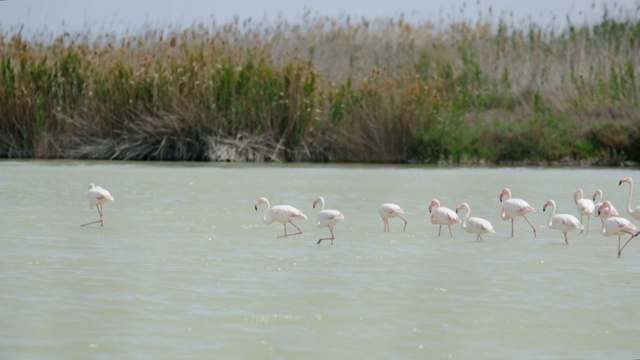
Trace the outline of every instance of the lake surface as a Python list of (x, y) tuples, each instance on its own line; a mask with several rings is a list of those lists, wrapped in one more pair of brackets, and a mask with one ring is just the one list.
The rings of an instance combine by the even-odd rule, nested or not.
[[(409, 166), (263, 165), (47, 161), (0, 161), (0, 359), (39, 358), (118, 358), (369, 359), (374, 358), (471, 359), (640, 359), (640, 239), (634, 239), (617, 259), (617, 239), (601, 235), (599, 219), (591, 218), (589, 234), (568, 233), (570, 245), (565, 245), (561, 232), (547, 228), (548, 214), (541, 211), (548, 198), (555, 198), (560, 212), (577, 214), (571, 194), (580, 187), (589, 198), (598, 187), (627, 219), (625, 208), (629, 186), (617, 182), (626, 175), (640, 180), (637, 169), (483, 168), (440, 168)], [(472, 214), (491, 221), (498, 233), (485, 235), (482, 243), (455, 225), (452, 237), (428, 221), (428, 204), (434, 197), (452, 209), (464, 201), (471, 205)], [(264, 225), (260, 220), (264, 205), (256, 212), (253, 205), (263, 195), (274, 204), (292, 204), (306, 213), (310, 220), (296, 221), (305, 234), (282, 239), (283, 224)], [(529, 217), (539, 230), (537, 239), (523, 219), (515, 219), (515, 238), (510, 237), (510, 222), (501, 220), (499, 195), (503, 187), (510, 187), (515, 197), (527, 200), (538, 210)], [(315, 245), (318, 238), (330, 235), (327, 229), (316, 229), (313, 199), (324, 195), (327, 207), (341, 210), (346, 219), (335, 227), (336, 240)], [(89, 182), (106, 187), (116, 199), (104, 205), (105, 225), (78, 226), (99, 218), (96, 209), (89, 209), (85, 194)], [(390, 219), (391, 233), (385, 233), (376, 208), (387, 201), (401, 205), (409, 222), (405, 233), (400, 219)]]

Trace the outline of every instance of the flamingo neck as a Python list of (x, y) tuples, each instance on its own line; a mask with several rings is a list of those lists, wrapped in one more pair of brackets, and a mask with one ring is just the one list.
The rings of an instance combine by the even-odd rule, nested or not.
[(270, 202), (266, 199), (265, 198), (263, 202), (266, 204), (267, 208), (263, 213), (262, 220), (264, 224), (268, 225), (272, 223), (274, 221), (270, 214), (270, 206), (271, 208)]
[(627, 211), (630, 213), (632, 213), (631, 205), (632, 199), (633, 188), (633, 184), (632, 180), (630, 180), (628, 181), (629, 185), (629, 192), (627, 206)]
[(467, 229), (468, 221), (468, 220), (470, 216), (470, 209), (467, 209), (466, 213), (463, 219), (461, 224), (462, 228), (466, 230)]
[(551, 207), (551, 211), (549, 217), (548, 226), (551, 227), (552, 225), (552, 220), (556, 212), (555, 206), (554, 204), (550, 204), (549, 207)]

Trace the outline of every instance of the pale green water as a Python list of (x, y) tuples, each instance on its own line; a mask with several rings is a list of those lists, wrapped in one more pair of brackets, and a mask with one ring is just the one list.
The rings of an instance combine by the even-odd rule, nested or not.
[[(475, 359), (640, 359), (640, 239), (633, 240), (618, 260), (616, 239), (599, 235), (599, 221), (592, 218), (590, 234), (569, 233), (570, 246), (565, 246), (560, 232), (547, 229), (543, 203), (554, 197), (561, 212), (575, 213), (572, 194), (580, 186), (589, 198), (600, 187), (623, 215), (629, 186), (618, 186), (619, 178), (630, 175), (640, 180), (640, 172), (629, 169), (513, 169), (328, 166), (263, 166), (97, 162), (0, 162), (0, 359), (35, 358), (295, 358), (368, 359), (372, 358)], [(433, 197), (452, 208), (465, 201), (471, 204), (472, 214), (490, 220), (498, 232), (480, 243), (456, 226), (451, 237), (437, 238), (437, 227), (427, 222), (428, 204)], [(311, 220), (297, 222), (305, 234), (279, 240), (282, 224), (263, 225), (253, 205), (260, 196), (266, 196), (274, 204), (290, 203), (304, 211)], [(516, 237), (511, 240), (509, 222), (500, 220), (499, 192), (508, 185), (516, 196), (530, 202), (538, 211), (529, 218), (539, 227), (537, 240), (522, 218), (516, 220)], [(341, 210), (347, 219), (336, 227), (336, 245), (314, 243), (329, 230), (315, 228), (312, 201), (321, 194), (329, 207)], [(95, 209), (89, 210), (84, 194), (90, 181), (109, 189), (117, 201), (105, 204), (105, 227), (78, 225), (98, 218)], [(391, 219), (391, 233), (384, 234), (376, 208), (385, 201), (403, 205), (409, 223), (404, 234), (400, 219)]]

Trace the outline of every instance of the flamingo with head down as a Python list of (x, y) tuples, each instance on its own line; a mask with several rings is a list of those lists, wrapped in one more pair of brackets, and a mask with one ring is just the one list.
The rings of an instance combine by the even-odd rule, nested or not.
[(399, 205), (391, 203), (385, 203), (380, 206), (378, 210), (384, 226), (383, 232), (390, 232), (389, 224), (388, 220), (392, 218), (397, 217), (404, 221), (403, 233), (405, 231), (408, 221), (401, 216), (404, 212), (402, 208)]
[[(502, 208), (501, 217), (503, 220), (507, 220), (511, 219), (511, 237), (514, 237), (514, 217), (521, 216), (525, 219), (532, 229), (535, 237), (537, 236), (536, 229), (526, 216), (526, 214), (531, 212), (535, 212), (535, 209), (527, 202), (521, 199), (512, 198), (511, 190), (508, 188), (504, 188), (501, 193), (499, 199), (503, 204)], [(507, 199), (503, 202), (503, 198)]]
[[(612, 215), (611, 212), (606, 209), (612, 205), (609, 201), (604, 201), (597, 211), (602, 215), (603, 213), (605, 217), (602, 228), (602, 234), (606, 237), (618, 235), (618, 256), (620, 259), (622, 251), (630, 241), (640, 233), (635, 231), (638, 229), (627, 219)], [(621, 248), (621, 236), (628, 233), (631, 236)]]
[[(284, 235), (277, 236), (278, 238), (302, 234), (302, 230), (291, 221), (302, 218), (307, 219), (309, 218), (298, 209), (290, 205), (279, 205), (271, 206), (267, 198), (261, 197), (254, 206), (255, 210), (257, 211), (259, 205), (266, 203), (267, 207), (263, 214), (262, 219), (263, 223), (268, 225), (276, 221), (283, 223), (284, 229)], [(288, 223), (295, 227), (298, 231), (297, 233), (287, 234), (287, 229), (286, 224)]]
[(89, 202), (90, 210), (95, 206), (99, 214), (100, 219), (99, 220), (80, 225), (84, 226), (97, 223), (100, 223), (102, 228), (104, 226), (103, 213), (103, 205), (108, 201), (114, 201), (114, 197), (109, 193), (109, 191), (99, 186), (95, 186), (92, 182), (88, 187), (88, 192), (87, 190), (86, 196)]

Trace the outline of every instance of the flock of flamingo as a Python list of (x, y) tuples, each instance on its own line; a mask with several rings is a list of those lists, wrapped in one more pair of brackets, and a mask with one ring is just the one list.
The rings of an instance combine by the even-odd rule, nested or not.
[[(635, 225), (628, 219), (621, 217), (610, 201), (604, 200), (597, 202), (604, 195), (600, 189), (596, 191), (591, 200), (584, 198), (582, 189), (578, 189), (573, 195), (580, 219), (571, 214), (556, 214), (556, 202), (550, 198), (543, 206), (543, 212), (551, 208), (547, 227), (563, 232), (565, 242), (568, 246), (568, 232), (578, 230), (585, 231), (583, 223), (585, 215), (587, 219), (586, 231), (589, 232), (589, 218), (593, 215), (601, 219), (601, 232), (606, 237), (618, 235), (618, 257), (621, 257), (622, 251), (632, 239), (640, 234)], [(458, 224), (468, 233), (476, 234), (476, 241), (482, 241), (482, 234), (495, 233), (493, 226), (488, 220), (477, 217), (470, 217), (471, 209), (468, 203), (462, 203), (454, 210), (441, 205), (437, 199), (433, 199), (429, 205), (430, 223), (440, 226), (437, 235), (441, 237), (442, 225), (448, 226), (450, 236), (452, 236), (451, 225)], [(302, 211), (290, 205), (271, 205), (266, 197), (261, 197), (254, 205), (256, 212), (261, 204), (266, 204), (266, 209), (263, 213), (262, 220), (267, 225), (277, 221), (283, 223), (284, 233), (278, 238), (302, 234), (304, 232), (292, 221), (298, 219), (309, 219)], [(514, 237), (514, 218), (521, 216), (532, 227), (534, 237), (538, 236), (535, 228), (526, 216), (536, 209), (523, 199), (513, 198), (510, 188), (504, 188), (498, 197), (502, 203), (501, 220), (511, 220), (511, 237)], [(334, 238), (334, 226), (343, 221), (345, 217), (339, 210), (325, 209), (325, 201), (323, 197), (317, 197), (313, 203), (314, 210), (319, 205), (316, 224), (318, 228), (328, 227), (331, 237), (320, 238), (317, 244), (329, 239), (333, 245)], [(100, 223), (104, 227), (103, 204), (115, 198), (103, 187), (90, 184), (86, 194), (90, 208), (96, 206), (100, 219), (80, 226)], [(379, 206), (378, 211), (384, 227), (382, 232), (390, 232), (389, 219), (396, 217), (404, 221), (403, 233), (408, 222), (402, 215), (404, 211), (398, 204), (386, 203)], [(640, 220), (640, 205), (632, 210), (631, 205), (633, 190), (633, 181), (631, 177), (624, 177), (618, 184), (629, 183), (629, 192), (626, 211), (636, 220)], [(291, 225), (298, 231), (294, 233), (287, 233), (287, 224)], [(621, 245), (621, 238), (624, 234), (630, 237)], [(463, 220), (457, 215), (461, 210), (465, 213)]]

